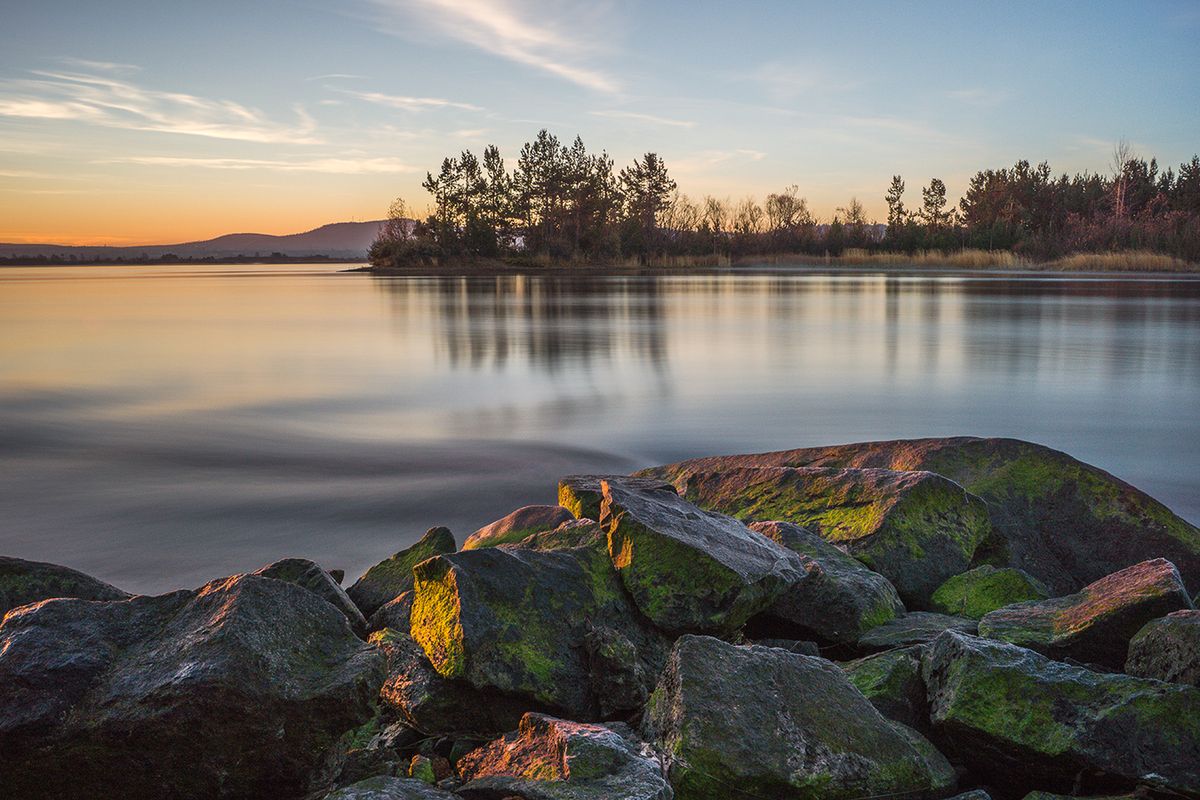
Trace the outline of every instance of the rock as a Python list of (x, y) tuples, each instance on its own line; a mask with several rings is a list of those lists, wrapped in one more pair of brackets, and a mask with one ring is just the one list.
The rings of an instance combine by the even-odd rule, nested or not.
[(341, 735), (370, 719), (384, 674), (383, 656), (354, 636), (344, 615), (312, 593), (294, 585), (250, 574), (211, 582), (198, 590), (112, 602), (59, 599), (14, 610), (0, 626), (0, 784), (9, 797), (160, 799), (166, 786), (174, 798), (207, 798), (302, 795), (309, 790)]
[(1049, 660), (1038, 653), (1013, 645), (949, 631), (924, 650), (923, 669), (936, 739), (956, 753), (974, 773), (1016, 793), (1037, 788), (1075, 794), (1129, 791), (1136, 782), (1146, 782), (1189, 797), (1200, 793), (1200, 689), (1114, 674), (1105, 674)]
[(457, 766), (465, 783), (457, 790), (463, 797), (484, 799), (512, 797), (534, 800), (672, 800), (672, 790), (663, 777), (659, 762), (639, 743), (606, 726), (568, 721), (538, 714), (528, 714), (522, 719), (518, 730), (464, 756)]
[(988, 614), (979, 621), (979, 634), (987, 638), (998, 639), (1032, 649), (1059, 660), (1067, 659), (1121, 669), (1125, 661), (1130, 640), (1149, 621), (1179, 609), (1191, 608), (1191, 602), (1174, 565), (1162, 558), (1129, 567), (1093, 583), (1074, 595), (1011, 605)]
[(340, 586), (344, 580), (345, 576), (345, 571), (342, 569), (331, 569), (327, 572), (333, 580)]
[(17, 558), (0, 556), (0, 620), (12, 609), (51, 598), (62, 597), (101, 601), (128, 599), (129, 594), (97, 579), (72, 569), (49, 563), (29, 561)]
[(933, 591), (948, 578), (969, 568), (976, 549), (990, 533), (991, 525), (985, 503), (950, 480), (932, 473), (873, 469), (769, 468), (734, 468), (716, 472), (693, 471), (676, 486), (683, 497), (702, 508), (731, 515), (745, 521), (782, 520), (810, 528), (891, 581), (908, 607), (926, 608)]
[(770, 606), (775, 600), (806, 575), (797, 554), (752, 531), (731, 517), (703, 511), (667, 490), (631, 491), (622, 485), (605, 483), (600, 525), (607, 531), (609, 553), (623, 584), (640, 611), (659, 628), (672, 633), (691, 631), (730, 632), (742, 626), (750, 617)]
[(968, 792), (956, 795), (948, 800), (991, 800), (990, 796), (986, 791), (980, 790), (974, 790)]
[(607, 534), (594, 519), (582, 518), (563, 523), (553, 530), (533, 534), (514, 546), (540, 550), (559, 550), (580, 547), (595, 547), (607, 553)]
[(977, 632), (978, 624), (976, 620), (928, 612), (910, 612), (898, 617), (894, 620), (871, 630), (859, 639), (858, 647), (867, 651), (878, 651), (926, 643), (935, 639), (946, 630), (952, 630), (973, 634)]
[(567, 509), (557, 505), (529, 505), (516, 510), (504, 517), (476, 531), (463, 543), (462, 551), (519, 542), (526, 537), (536, 533), (554, 530), (561, 524), (575, 519), (574, 515)]
[(592, 682), (593, 661), (586, 645), (589, 635), (603, 627), (619, 632), (630, 647), (607, 666), (625, 673), (611, 676), (613, 682), (644, 682), (643, 697), (657, 675), (665, 656), (666, 646), (660, 635), (640, 625), (606, 552), (595, 548), (543, 551), (504, 546), (448, 554), (420, 563), (414, 570), (416, 581), (411, 621), (411, 633), (442, 677), (466, 681), (478, 689), (515, 694), (576, 719), (593, 719), (599, 712), (598, 688)]
[(1019, 567), (1043, 582), (1055, 594), (1067, 594), (1106, 575), (1149, 558), (1165, 557), (1177, 565), (1188, 584), (1200, 584), (1200, 531), (1144, 493), (1100, 469), (1043, 446), (1014, 439), (955, 437), (875, 442), (693, 460), (643, 471), (639, 476), (682, 484), (691, 473), (768, 466), (924, 470), (944, 475), (987, 502), (995, 535), (977, 562)]
[(1135, 676), (1191, 685), (1200, 687), (1200, 610), (1180, 610), (1146, 624), (1130, 641), (1128, 655), (1125, 665), (1125, 673)]
[(328, 573), (315, 563), (306, 559), (290, 558), (275, 562), (256, 570), (253, 574), (294, 584), (306, 589), (332, 604), (345, 615), (357, 635), (365, 636), (367, 625), (362, 613), (338, 583)]
[(814, 533), (791, 523), (773, 521), (753, 523), (748, 527), (800, 555), (807, 577), (793, 585), (764, 612), (765, 616), (795, 627), (799, 633), (808, 633), (824, 641), (851, 645), (869, 630), (891, 620), (906, 611), (895, 588), (886, 578), (872, 571)]
[(1102, 797), (1079, 798), (1073, 795), (1056, 794), (1040, 791), (1034, 791), (1024, 796), (1023, 800), (1142, 800), (1146, 795), (1140, 792), (1136, 792), (1131, 794), (1113, 795), (1109, 795)]
[(457, 548), (453, 535), (446, 527), (430, 528), (417, 543), (368, 569), (346, 592), (366, 617), (372, 616), (376, 610), (394, 598), (413, 588), (412, 566), (420, 562), (443, 553), (453, 553)]
[(733, 787), (747, 796), (828, 799), (897, 795), (909, 797), (944, 796), (954, 786), (955, 774), (941, 754), (917, 732), (884, 718), (831, 662), (771, 648), (735, 646), (710, 637), (686, 635), (678, 640), (647, 708), (648, 728), (656, 743), (669, 758), (669, 780), (680, 798), (728, 798)]
[(389, 628), (406, 634), (410, 632), (410, 622), (413, 597), (413, 592), (409, 590), (397, 596), (379, 608), (371, 617), (367, 624), (367, 631), (374, 632)]
[(881, 652), (843, 665), (843, 669), (851, 683), (862, 693), (883, 716), (928, 734), (929, 729), (928, 706), (925, 686), (921, 673), (922, 646), (916, 645)]
[(818, 657), (821, 655), (819, 647), (816, 643), (808, 641), (773, 638), (756, 639), (753, 644), (763, 647), (771, 647), (802, 655)]
[(337, 790), (325, 796), (324, 800), (457, 800), (456, 795), (433, 787), (419, 780), (387, 776), (376, 776)]
[(380, 714), (345, 737), (343, 743), (346, 748), (335, 786), (346, 786), (374, 776), (385, 775), (405, 775), (410, 760), (409, 755), (426, 736), (402, 722), (386, 723)]
[(445, 757), (437, 755), (430, 756), (422, 754), (417, 754), (412, 757), (408, 770), (408, 776), (430, 785), (436, 785), (441, 781), (451, 776), (452, 772), (449, 761)]
[(1008, 605), (1025, 601), (1047, 599), (1050, 595), (1048, 589), (1039, 581), (1022, 570), (1015, 568), (999, 568), (989, 565), (984, 565), (950, 578), (937, 589), (932, 596), (931, 607), (936, 612), (978, 619), (990, 612)]
[(649, 492), (662, 491), (675, 495), (675, 489), (671, 484), (661, 480), (653, 480), (621, 475), (572, 475), (560, 479), (558, 486), (558, 499), (559, 505), (566, 508), (577, 518), (599, 520), (603, 497), (602, 482), (607, 481), (613, 484), (620, 484), (625, 490)]
[(478, 689), (464, 681), (449, 680), (438, 674), (419, 645), (408, 634), (386, 629), (372, 635), (371, 641), (383, 651), (387, 658), (387, 677), (379, 694), (383, 704), (398, 714), (405, 724), (427, 736), (448, 736), (469, 735), (491, 737), (515, 727), (523, 714), (534, 706), (527, 700)]

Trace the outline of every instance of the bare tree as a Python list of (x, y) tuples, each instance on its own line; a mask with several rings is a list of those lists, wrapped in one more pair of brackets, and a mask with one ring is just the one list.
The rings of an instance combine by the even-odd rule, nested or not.
[(1127, 165), (1132, 161), (1137, 160), (1137, 155), (1128, 139), (1122, 138), (1118, 143), (1114, 145), (1110, 165), (1113, 172), (1113, 186), (1114, 212), (1117, 217), (1125, 217), (1127, 210), (1127, 194), (1128, 190)]

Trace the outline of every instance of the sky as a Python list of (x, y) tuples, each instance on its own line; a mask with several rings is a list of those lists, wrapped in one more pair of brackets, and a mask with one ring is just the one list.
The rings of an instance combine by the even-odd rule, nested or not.
[(741, 199), (795, 185), (824, 219), (856, 196), (875, 219), (885, 217), (883, 195), (894, 173), (905, 177), (911, 207), (931, 177), (943, 178), (953, 199), (979, 169), (1047, 159), (1056, 172), (1107, 171), (1114, 142), (1126, 138), (1140, 155), (1174, 166), (1200, 151), (1200, 0), (1128, 2), (713, 2), (466, 0), (278, 0), (185, 2), (0, 0), (0, 241), (111, 244), (181, 242), (233, 232), (293, 233), (331, 222), (379, 219), (397, 195), (419, 210), (429, 203), (420, 180), (446, 156), (496, 143), (512, 165), (521, 145), (544, 127), (568, 142), (579, 134), (590, 149), (607, 150), (620, 168), (648, 150), (661, 154), (683, 193)]

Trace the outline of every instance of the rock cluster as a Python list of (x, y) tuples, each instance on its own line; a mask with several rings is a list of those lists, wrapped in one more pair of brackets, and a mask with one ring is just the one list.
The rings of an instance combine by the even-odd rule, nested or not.
[(717, 798), (1043, 800), (1062, 796), (1200, 798), (1200, 617), (1188, 595), (1200, 581), (1200, 531), (1129, 485), (1057, 451), (1015, 440), (957, 438), (874, 443), (693, 460), (625, 476), (567, 476), (558, 485), (558, 505), (524, 507), (470, 535), (461, 550), (444, 527), (366, 571), (349, 589), (311, 560), (291, 558), (193, 590), (134, 597), (88, 576), (56, 566), (0, 557), (0, 795), (24, 798), (276, 798), (304, 800), (712, 800)]

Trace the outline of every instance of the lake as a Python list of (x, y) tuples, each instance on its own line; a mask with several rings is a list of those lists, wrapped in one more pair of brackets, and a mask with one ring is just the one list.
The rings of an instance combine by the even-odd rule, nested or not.
[(1063, 449), (1146, 490), (1192, 522), (1200, 522), (1200, 279), (1112, 278), (796, 269), (657, 276), (508, 275), (376, 277), (326, 265), (6, 268), (0, 271), (0, 554), (67, 564), (132, 591), (159, 592), (262, 566), (284, 556), (304, 556), (355, 575), (442, 523), (459, 537), (525, 503), (554, 503), (557, 476), (574, 472), (631, 470), (686, 457), (876, 439), (965, 434), (1020, 437)]

